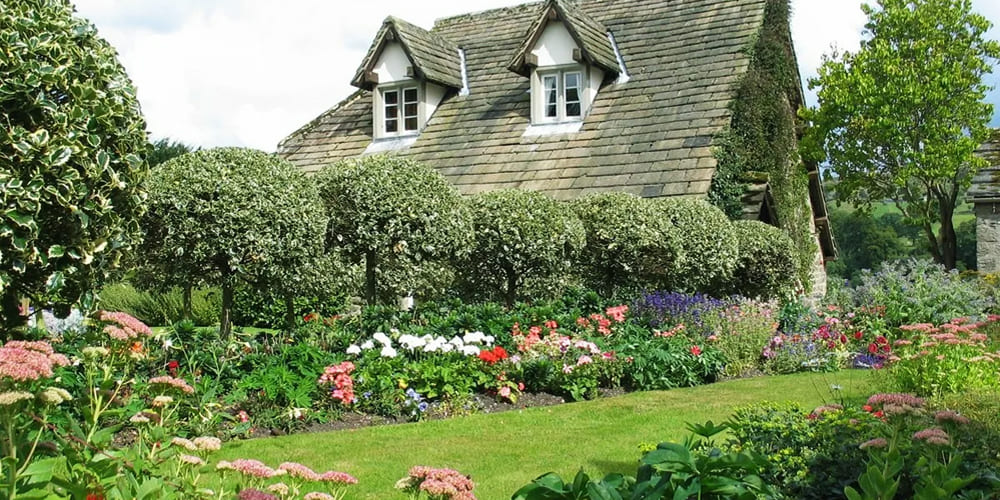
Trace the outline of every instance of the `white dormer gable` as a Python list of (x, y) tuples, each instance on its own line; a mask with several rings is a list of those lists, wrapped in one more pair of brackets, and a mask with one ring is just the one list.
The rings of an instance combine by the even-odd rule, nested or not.
[(412, 63), (399, 42), (393, 42), (386, 45), (382, 51), (374, 67), (373, 72), (378, 76), (377, 80), (379, 84), (390, 83), (411, 79), (408, 73), (412, 73)]
[(589, 111), (605, 75), (604, 71), (593, 65), (580, 61), (581, 49), (563, 22), (554, 20), (547, 23), (530, 50), (528, 58), (534, 67), (530, 74), (531, 86), (531, 115), (533, 124), (540, 125), (575, 123), (580, 124)]
[(534, 56), (538, 67), (546, 67), (577, 64), (573, 57), (574, 51), (580, 49), (563, 22), (556, 21), (548, 23), (529, 53)]

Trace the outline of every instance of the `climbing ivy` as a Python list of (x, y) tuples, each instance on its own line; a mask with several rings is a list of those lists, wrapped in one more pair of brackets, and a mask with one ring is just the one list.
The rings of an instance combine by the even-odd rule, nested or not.
[(800, 90), (789, 34), (789, 0), (768, 0), (765, 9), (763, 26), (747, 49), (750, 61), (748, 71), (738, 84), (729, 107), (732, 114), (731, 125), (716, 138), (715, 156), (718, 163), (708, 199), (733, 219), (743, 218), (742, 200), (751, 179), (767, 179), (775, 202), (778, 224), (794, 241), (797, 254), (797, 271), (800, 282), (808, 289), (811, 285), (810, 272), (817, 247), (811, 231), (811, 212), (808, 202), (808, 174), (797, 152), (796, 110), (791, 108)]

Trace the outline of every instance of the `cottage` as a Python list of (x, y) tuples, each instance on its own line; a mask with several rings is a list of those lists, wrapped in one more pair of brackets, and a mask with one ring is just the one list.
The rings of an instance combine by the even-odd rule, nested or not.
[(969, 201), (974, 205), (974, 212), (977, 218), (976, 228), (977, 244), (977, 270), (986, 273), (1000, 273), (1000, 130), (996, 130), (992, 139), (984, 144), (977, 153), (989, 161), (989, 166), (980, 170), (974, 178), (968, 194)]
[[(385, 20), (351, 82), (359, 90), (280, 142), (277, 152), (309, 173), (340, 159), (381, 152), (406, 155), (432, 166), (467, 195), (506, 187), (540, 191), (560, 200), (602, 191), (624, 191), (647, 197), (679, 196), (708, 197), (718, 167), (716, 140), (731, 124), (735, 89), (750, 67), (749, 49), (767, 21), (766, 6), (778, 0), (548, 0), (438, 20), (430, 31), (390, 16)], [(817, 165), (801, 166), (796, 159), (793, 168), (808, 170), (808, 187), (792, 211), (805, 212), (815, 254), (815, 292), (825, 290), (824, 262), (835, 257)], [(773, 178), (745, 175), (744, 216), (777, 224), (782, 215), (772, 193)], [(783, 104), (791, 118), (803, 98), (798, 84)], [(794, 68), (786, 17), (782, 32)]]

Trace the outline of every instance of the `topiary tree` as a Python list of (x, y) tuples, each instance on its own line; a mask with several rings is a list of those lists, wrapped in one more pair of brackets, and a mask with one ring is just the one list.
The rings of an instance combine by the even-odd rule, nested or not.
[(168, 161), (154, 170), (149, 182), (149, 210), (143, 221), (146, 234), (142, 255), (147, 266), (151, 267), (169, 283), (187, 287), (203, 284), (216, 285), (222, 288), (221, 334), (226, 337), (230, 334), (234, 287), (242, 281), (259, 287), (270, 286), (279, 290), (300, 285), (289, 277), (300, 266), (306, 266), (321, 253), (326, 220), (315, 185), (290, 163), (271, 154), (244, 148), (218, 148), (189, 153)]
[(581, 273), (584, 281), (590, 288), (601, 291), (609, 298), (622, 291), (633, 291), (644, 288), (654, 288), (675, 278), (683, 256), (681, 251), (680, 236), (673, 225), (656, 210), (652, 201), (631, 194), (607, 192), (593, 195), (573, 201), (571, 206), (583, 224), (586, 232), (586, 245), (580, 255)]
[(339, 247), (346, 257), (365, 264), (365, 296), (369, 303), (377, 302), (379, 294), (378, 270), (389, 267), (403, 269), (415, 267), (426, 261), (446, 260), (466, 253), (472, 241), (468, 210), (459, 192), (433, 169), (408, 159), (383, 155), (375, 155), (340, 162), (326, 167), (317, 174), (320, 193), (330, 221), (326, 239), (328, 247)]
[(745, 296), (768, 299), (786, 296), (794, 291), (797, 280), (797, 262), (794, 243), (791, 238), (779, 228), (757, 221), (739, 220), (732, 223), (739, 249), (739, 254), (733, 276), (731, 292)]
[(528, 279), (557, 281), (568, 273), (576, 256), (586, 243), (586, 233), (583, 225), (568, 206), (540, 193), (510, 189), (483, 193), (470, 199), (476, 242), (467, 264), (460, 267), (465, 279), (483, 290), (495, 289), (504, 291), (504, 299), (508, 307), (514, 306), (519, 290)]
[(82, 299), (88, 306), (94, 289), (140, 235), (137, 218), (143, 211), (143, 194), (139, 187), (148, 171), (140, 157), (146, 146), (145, 125), (132, 84), (116, 57), (115, 50), (98, 36), (93, 25), (74, 16), (71, 4), (58, 0), (5, 0), (0, 6), (0, 141), (0, 294), (3, 300), (2, 319), (10, 327), (23, 321), (16, 308), (22, 296), (43, 304), (70, 305)]
[(712, 293), (717, 293), (728, 287), (736, 266), (739, 248), (734, 230), (729, 220), (721, 210), (706, 201), (686, 198), (660, 198), (653, 201), (658, 214), (673, 225), (678, 235), (683, 256), (679, 261), (678, 272), (668, 284), (668, 288), (680, 291)]

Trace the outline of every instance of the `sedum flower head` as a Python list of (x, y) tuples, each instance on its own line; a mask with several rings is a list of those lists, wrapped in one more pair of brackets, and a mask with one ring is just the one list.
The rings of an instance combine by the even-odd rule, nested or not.
[(199, 457), (191, 455), (185, 454), (178, 454), (178, 460), (183, 464), (199, 466), (202, 466), (206, 464), (204, 460)]
[(189, 451), (197, 451), (198, 449), (197, 445), (193, 442), (185, 438), (179, 437), (175, 437), (171, 440), (171, 444), (185, 449)]
[(33, 399), (34, 397), (31, 393), (23, 391), (8, 391), (6, 392), (0, 393), (0, 406), (10, 406), (25, 400)]
[(203, 437), (198, 437), (193, 440), (193, 444), (201, 451), (217, 451), (221, 449), (222, 442), (219, 438), (208, 436), (201, 436)]
[(41, 392), (38, 397), (43, 403), (51, 405), (58, 405), (64, 402), (70, 401), (73, 399), (70, 393), (64, 389), (56, 387), (49, 387)]

